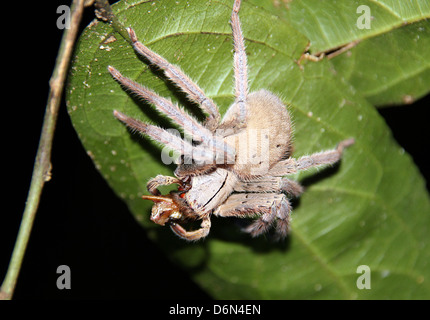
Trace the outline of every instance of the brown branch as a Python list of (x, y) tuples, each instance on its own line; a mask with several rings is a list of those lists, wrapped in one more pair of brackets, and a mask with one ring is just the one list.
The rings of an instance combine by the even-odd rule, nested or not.
[(65, 81), (73, 48), (82, 16), (84, 5), (90, 5), (93, 1), (78, 0), (74, 0), (71, 7), (70, 29), (65, 29), (56, 62), (53, 74), (49, 82), (50, 90), (47, 102), (43, 124), (37, 152), (29, 191), (19, 231), (7, 273), (1, 287), (0, 295), (0, 299), (10, 299), (12, 298), (21, 267), (40, 199), (41, 193), (45, 182), (49, 181), (51, 176), (51, 161), (50, 163), (53, 137)]

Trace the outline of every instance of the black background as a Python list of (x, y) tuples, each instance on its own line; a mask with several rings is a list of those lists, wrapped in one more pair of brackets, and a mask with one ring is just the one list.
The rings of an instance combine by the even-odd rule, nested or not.
[[(53, 177), (45, 186), (14, 297), (15, 299), (124, 298), (150, 298), (159, 299), (210, 298), (190, 280), (188, 275), (169, 262), (147, 238), (144, 230), (136, 223), (123, 202), (116, 197), (95, 169), (77, 137), (63, 103), (60, 110), (52, 153)], [(17, 12), (14, 23), (4, 26), (2, 51), (7, 54), (2, 66), (3, 79), (2, 134), (3, 181), (0, 244), (0, 279), (5, 275), (25, 204), (30, 181), (49, 89), (48, 81), (52, 73), (62, 33), (56, 26), (57, 6), (70, 3), (52, 0), (41, 5), (29, 1), (23, 8), (11, 8), (8, 12)], [(404, 107), (393, 107), (380, 110), (398, 143), (411, 155), (428, 182), (429, 176), (427, 153), (429, 133), (428, 114), (430, 100), (428, 96), (412, 105)], [(68, 265), (72, 272), (72, 290), (57, 290), (57, 267), (63, 264)], [(87, 9), (82, 24), (82, 29), (93, 20), (93, 9)]]

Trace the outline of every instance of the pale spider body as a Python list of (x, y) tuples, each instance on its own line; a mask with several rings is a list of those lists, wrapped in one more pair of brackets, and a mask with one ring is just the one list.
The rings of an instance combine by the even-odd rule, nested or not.
[[(171, 64), (139, 42), (133, 30), (128, 28), (130, 38), (136, 51), (147, 59), (150, 63), (163, 69), (167, 77), (186, 93), (189, 99), (198, 104), (208, 116), (203, 125), (175, 104), (124, 76), (110, 65), (109, 70), (113, 77), (127, 89), (150, 103), (180, 126), (191, 141), (187, 141), (159, 127), (144, 123), (115, 110), (114, 115), (129, 127), (142, 133), (180, 153), (182, 157), (173, 177), (159, 175), (149, 181), (147, 187), (151, 195), (145, 195), (141, 198), (154, 201), (150, 220), (161, 225), (168, 224), (177, 235), (186, 240), (197, 240), (207, 236), (211, 226), (211, 216), (251, 218), (257, 218), (244, 230), (253, 236), (257, 236), (269, 230), (274, 225), (277, 238), (283, 238), (288, 234), (291, 208), (288, 196), (297, 197), (303, 192), (302, 185), (284, 176), (313, 167), (332, 164), (340, 160), (344, 148), (352, 144), (354, 140), (350, 138), (339, 143), (336, 149), (313, 154), (296, 159), (292, 158), (292, 128), (290, 116), (286, 107), (277, 96), (266, 90), (248, 93), (247, 64), (244, 41), (238, 15), (241, 0), (235, 0), (230, 21), (233, 35), (234, 51), (235, 100), (222, 119), (215, 103), (177, 67)], [(163, 196), (157, 188), (161, 185), (179, 184), (178, 190)], [(182, 222), (200, 220), (202, 225), (198, 230), (188, 231), (183, 228)]]

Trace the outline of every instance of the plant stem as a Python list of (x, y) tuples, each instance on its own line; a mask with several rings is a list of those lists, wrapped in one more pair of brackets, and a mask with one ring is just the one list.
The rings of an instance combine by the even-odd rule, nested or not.
[(131, 43), (131, 41), (126, 28), (122, 23), (112, 11), (111, 7), (108, 0), (96, 0), (95, 2), (96, 14), (97, 17), (102, 20), (109, 23), (115, 31), (119, 33), (124, 39), (130, 43)]
[(50, 90), (47, 102), (43, 124), (37, 152), (29, 191), (20, 227), (7, 272), (1, 287), (0, 295), (0, 299), (11, 299), (13, 295), (25, 252), (29, 239), (44, 184), (50, 180), (51, 162), (50, 162), (53, 138), (64, 85), (71, 56), (78, 30), (84, 7), (85, 0), (74, 0), (71, 7), (70, 29), (65, 29), (62, 39), (53, 74), (49, 82), (50, 86)]

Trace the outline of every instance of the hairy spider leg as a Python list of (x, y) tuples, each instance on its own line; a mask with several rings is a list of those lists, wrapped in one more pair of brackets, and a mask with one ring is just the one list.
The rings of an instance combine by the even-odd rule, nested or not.
[(202, 89), (195, 83), (178, 67), (173, 65), (163, 58), (138, 41), (136, 34), (132, 28), (128, 28), (127, 30), (134, 48), (138, 53), (146, 58), (153, 64), (164, 70), (165, 75), (175, 83), (180, 89), (186, 93), (189, 99), (199, 104), (204, 111), (209, 115), (206, 124), (210, 130), (215, 130), (215, 129), (219, 123), (221, 117), (217, 106), (210, 98), (206, 96)]
[(234, 187), (234, 192), (262, 193), (275, 192), (277, 193), (284, 192), (294, 197), (298, 197), (304, 190), (302, 186), (298, 182), (289, 179), (285, 177), (265, 177), (243, 181), (238, 182)]
[(185, 132), (191, 136), (193, 140), (199, 142), (212, 140), (212, 134), (208, 129), (201, 125), (198, 121), (176, 105), (175, 105), (169, 100), (160, 96), (154, 92), (134, 81), (122, 75), (118, 70), (111, 66), (107, 67), (112, 76), (123, 86), (130, 91), (155, 106), (157, 110), (168, 116), (175, 123), (183, 127)]
[(303, 156), (298, 159), (291, 158), (281, 161), (274, 166), (270, 169), (269, 174), (273, 176), (282, 176), (297, 173), (298, 171), (305, 170), (315, 167), (334, 164), (340, 160), (344, 149), (352, 145), (355, 141), (351, 138), (340, 142), (336, 149), (315, 153), (311, 155), (307, 156)]
[(157, 196), (161, 195), (160, 191), (158, 189), (159, 186), (166, 185), (177, 184), (182, 185), (182, 181), (175, 177), (159, 175), (156, 176), (156, 177), (149, 180), (147, 184), (147, 190), (153, 195)]
[(268, 231), (269, 228), (276, 222), (276, 227), (275, 231), (278, 238), (285, 238), (289, 231), (289, 224), (291, 208), (288, 198), (284, 194), (268, 193), (264, 194), (260, 193), (236, 193), (238, 194), (233, 194), (221, 205), (214, 211), (214, 215), (222, 217), (260, 217), (247, 226), (244, 231), (249, 233), (254, 237), (258, 236)]
[(160, 96), (154, 92), (134, 81), (122, 75), (118, 70), (111, 66), (108, 66), (108, 69), (111, 74), (120, 84), (133, 93), (155, 106), (157, 110), (168, 116), (175, 123), (181, 126), (186, 134), (190, 135), (194, 141), (203, 143), (201, 147), (214, 154), (213, 159), (218, 158), (214, 155), (218, 155), (229, 161), (233, 161), (235, 154), (234, 149), (224, 143), (220, 136), (219, 137), (212, 135), (211, 131), (199, 123), (195, 118), (191, 116), (178, 106), (174, 104), (169, 100)]
[(211, 163), (213, 160), (213, 153), (208, 150), (199, 146), (194, 146), (190, 143), (171, 133), (157, 126), (152, 125), (148, 124), (127, 116), (124, 114), (114, 109), (114, 116), (130, 128), (139, 132), (147, 135), (156, 141), (161, 143), (170, 149), (177, 152), (182, 155), (193, 155), (193, 158), (200, 162)]
[(246, 101), (248, 93), (247, 61), (247, 57), (245, 49), (245, 44), (238, 13), (239, 13), (241, 1), (239, 0), (235, 0), (233, 7), (230, 24), (231, 24), (234, 47), (234, 67), (235, 89), (235, 102), (239, 108), (238, 123), (240, 128), (245, 125), (247, 114)]

